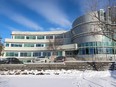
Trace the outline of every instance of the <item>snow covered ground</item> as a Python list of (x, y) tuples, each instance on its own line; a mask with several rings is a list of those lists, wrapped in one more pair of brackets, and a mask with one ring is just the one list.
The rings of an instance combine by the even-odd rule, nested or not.
[[(0, 87), (116, 87), (116, 71), (86, 71), (70, 70), (50, 70), (42, 71), (32, 70), (30, 71), (26, 70), (22, 71), (18, 70), (13, 70), (15, 71), (0, 71), (0, 74), (3, 74), (4, 72), (4, 75), (0, 75)], [(20, 75), (16, 75), (17, 72), (20, 72)], [(27, 73), (26, 74), (26, 75), (23, 74)], [(11, 75), (8, 74), (10, 73)]]

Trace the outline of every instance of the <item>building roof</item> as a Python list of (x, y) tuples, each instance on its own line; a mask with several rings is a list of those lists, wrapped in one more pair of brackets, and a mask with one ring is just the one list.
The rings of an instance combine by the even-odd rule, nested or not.
[(14, 31), (13, 30), (12, 35), (44, 35), (48, 34), (46, 35), (51, 34), (60, 34), (68, 32), (66, 31), (49, 31), (37, 32), (22, 32), (18, 31)]

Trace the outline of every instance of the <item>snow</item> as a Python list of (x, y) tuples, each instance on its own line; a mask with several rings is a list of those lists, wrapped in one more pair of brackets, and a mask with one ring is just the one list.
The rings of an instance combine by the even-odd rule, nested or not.
[[(0, 71), (0, 87), (116, 87), (116, 71), (86, 71), (70, 70), (47, 70), (43, 71), (45, 70), (40, 71), (36, 70), (22, 70), (24, 71), (18, 70), (14, 70), (10, 71), (10, 70), (8, 71)], [(19, 75), (16, 75), (16, 73), (19, 73)], [(26, 73), (26, 75), (23, 74)], [(38, 74), (41, 73), (43, 74)]]

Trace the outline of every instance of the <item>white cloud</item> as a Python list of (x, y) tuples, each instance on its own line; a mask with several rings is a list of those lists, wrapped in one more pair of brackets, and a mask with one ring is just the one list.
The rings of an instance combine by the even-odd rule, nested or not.
[(68, 19), (64, 12), (60, 11), (62, 10), (60, 9), (59, 8), (56, 4), (51, 1), (47, 0), (49, 1), (44, 1), (36, 0), (32, 1), (34, 0), (30, 0), (30, 3), (29, 0), (27, 5), (27, 1), (25, 2), (26, 1), (21, 2), (25, 4), (25, 5), (39, 14), (40, 14), (50, 21), (51, 22), (55, 24), (59, 25), (63, 27), (70, 27), (71, 25), (71, 23)]
[(10, 26), (6, 26), (8, 30), (9, 29), (11, 31), (19, 31), (21, 30)]
[(42, 30), (43, 28), (39, 26), (39, 25), (35, 23), (23, 16), (18, 14), (14, 14), (16, 15), (10, 17), (12, 20), (18, 23), (30, 28), (36, 30)]
[(0, 13), (6, 16), (10, 19), (16, 22), (17, 23), (27, 27), (28, 28), (34, 30), (43, 30), (43, 28), (41, 26), (34, 22), (30, 20), (22, 15), (21, 15), (6, 7), (4, 9), (0, 9)]
[(50, 31), (66, 31), (66, 29), (60, 28), (49, 28)]

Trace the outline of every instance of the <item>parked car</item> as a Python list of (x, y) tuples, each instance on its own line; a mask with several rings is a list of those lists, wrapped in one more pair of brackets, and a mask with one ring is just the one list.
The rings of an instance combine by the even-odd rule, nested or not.
[(6, 59), (5, 58), (1, 58), (0, 60), (0, 64), (5, 64), (6, 63)]
[(55, 58), (54, 61), (55, 62), (63, 62), (67, 59), (66, 58), (65, 56), (59, 56)]
[(45, 58), (45, 56), (39, 56), (36, 58)]
[(15, 58), (6, 58), (6, 64), (21, 64), (22, 63), (19, 59)]

